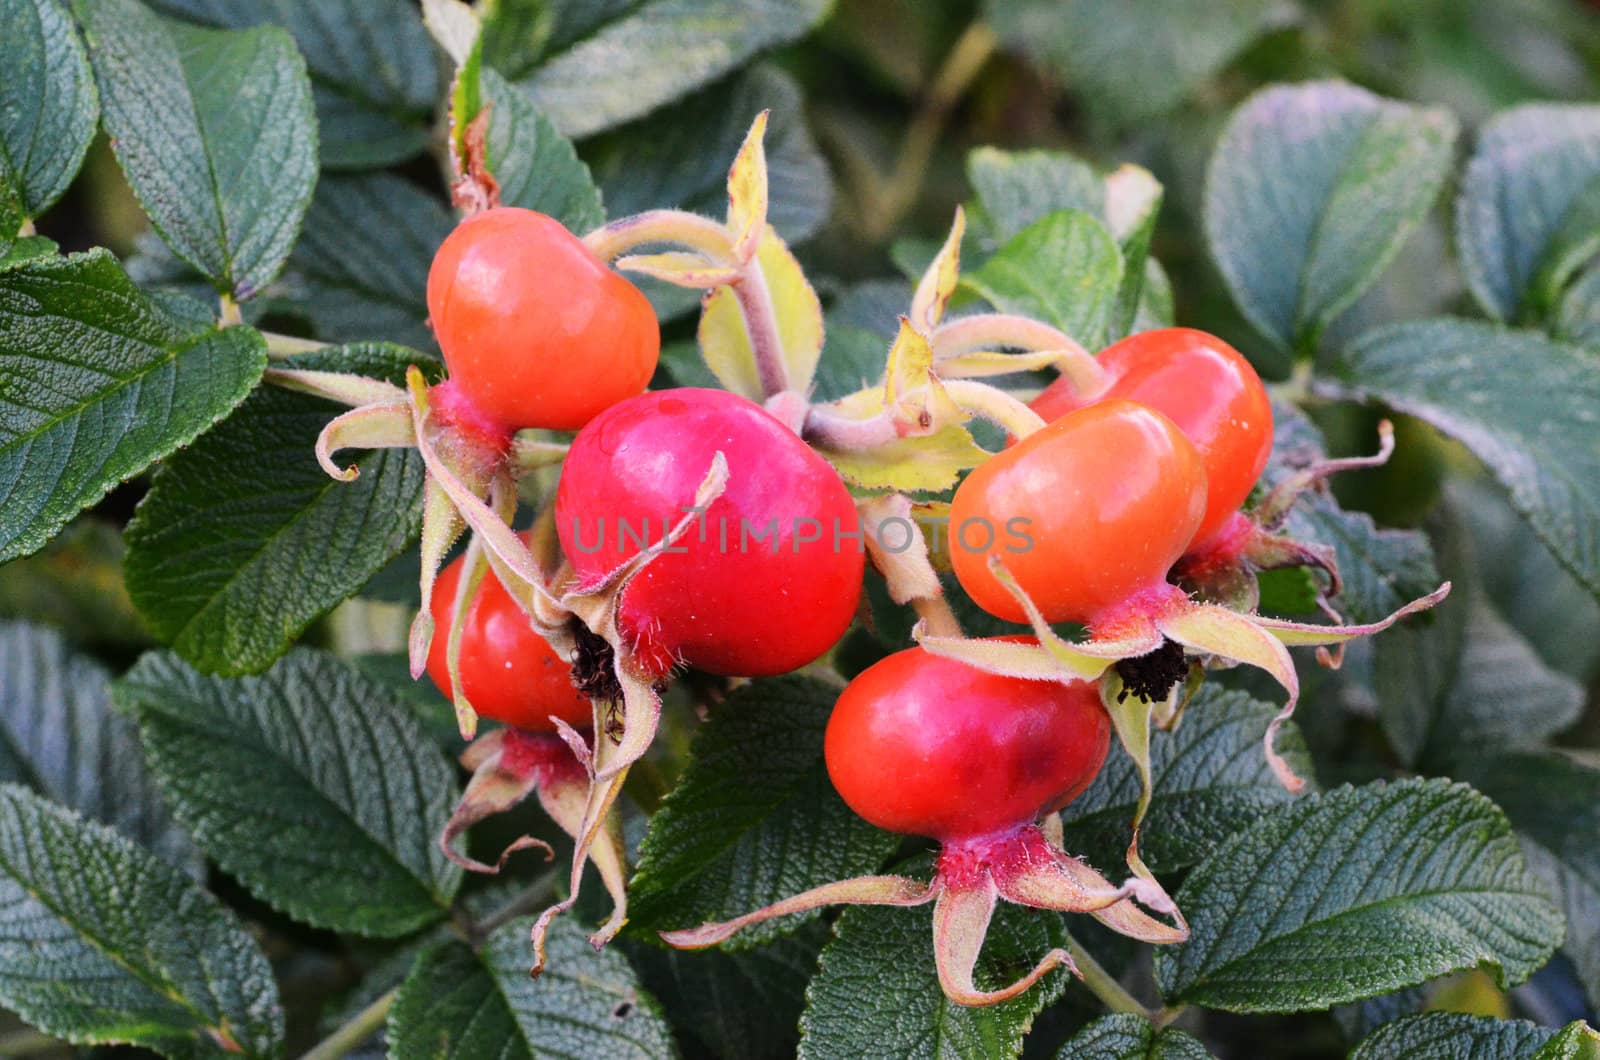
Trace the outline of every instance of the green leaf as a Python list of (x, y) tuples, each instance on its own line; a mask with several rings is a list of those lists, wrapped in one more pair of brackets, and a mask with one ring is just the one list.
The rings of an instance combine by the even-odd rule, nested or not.
[(1547, 1042), (1533, 1056), (1529, 1060), (1595, 1060), (1600, 1057), (1600, 1036), (1584, 1022), (1580, 1020), (1569, 1024)]
[(569, 918), (556, 919), (547, 936), (548, 967), (538, 979), (530, 978), (529, 919), (513, 921), (494, 932), (479, 953), (460, 942), (448, 942), (424, 954), (407, 978), (388, 1019), (390, 1056), (472, 1060), (493, 1056), (505, 1060), (531, 1060), (535, 1057), (604, 1057), (608, 1060), (658, 1060), (676, 1055), (671, 1036), (654, 1000), (646, 994), (617, 948), (596, 951), (588, 944), (583, 929)]
[(967, 155), (966, 174), (981, 209), (975, 212), (974, 223), (987, 230), (996, 244), (1005, 242), (1045, 215), (1061, 209), (1079, 210), (1104, 221), (1106, 194), (1103, 180), (1089, 164), (1066, 152), (1041, 150), (1010, 152), (991, 147), (980, 147)]
[(133, 0), (74, 0), (86, 33), (103, 103), (103, 121), (125, 176), (163, 239), (221, 290), (243, 301), (260, 292), (279, 272), (293, 245), (317, 178), (316, 122), (304, 62), (289, 35), (273, 26), (234, 31), (207, 30), (164, 20)]
[(1183, 0), (1075, 0), (1067, 5), (1046, 0), (988, 0), (984, 7), (996, 32), (1008, 43), (1026, 53), (1063, 78), (1089, 110), (1118, 125), (1127, 125), (1163, 114), (1180, 104), (1226, 65), (1268, 26), (1275, 6), (1267, 0), (1229, 0), (1196, 4)]
[(318, 122), (322, 165), (337, 168), (376, 167), (403, 160), (421, 151), (427, 140), (426, 121), (440, 94), (439, 71), (432, 45), (415, 5), (402, 0), (270, 0), (264, 3), (241, 3), (236, 0), (152, 0), (153, 6), (173, 16), (216, 27), (238, 29), (268, 24), (280, 26), (291, 34), (309, 69)]
[(645, 985), (660, 1002), (674, 1026), (694, 1039), (710, 1056), (736, 1057), (740, 1060), (785, 1060), (795, 1055), (806, 984), (815, 972), (819, 950), (831, 933), (826, 925), (814, 921), (797, 933), (756, 948), (733, 952), (717, 950), (687, 951), (641, 946), (632, 947), (629, 954)]
[[(1059, 969), (1016, 998), (989, 1007), (961, 1007), (950, 1001), (940, 988), (934, 966), (931, 907), (902, 908), (858, 906), (846, 908), (836, 923), (834, 939), (822, 950), (820, 970), (807, 989), (807, 1008), (801, 1020), (800, 1058), (807, 1060), (855, 1056), (989, 1060), (1017, 1056), (1036, 1015), (1061, 995), (1069, 978)], [(1052, 948), (1065, 940), (1060, 916), (1003, 904), (997, 908), (978, 967), (977, 981), (981, 989), (996, 989), (1022, 978)]]
[(493, 0), (482, 13), (482, 34), (484, 59), (506, 76), (514, 79), (529, 76), (546, 55), (565, 50), (636, 5), (639, 0)]
[(559, 133), (544, 114), (537, 109), (525, 92), (488, 68), (479, 71), (483, 104), (491, 109), (487, 138), (488, 167), (500, 185), (502, 204), (533, 209), (549, 215), (580, 235), (605, 223), (606, 213), (587, 166), (579, 159), (571, 143)]
[(1177, 1029), (1157, 1030), (1140, 1015), (1125, 1013), (1101, 1017), (1086, 1027), (1065, 1044), (1057, 1054), (1057, 1060), (1209, 1060), (1211, 1055), (1200, 1041), (1191, 1035)]
[(1549, 666), (1586, 684), (1600, 672), (1600, 603), (1555, 559), (1485, 475), (1457, 478), (1447, 484), (1446, 495), (1450, 512), (1470, 530), (1472, 550), (1469, 562), (1491, 604), (1535, 649)]
[(0, 68), (7, 72), (0, 84), (0, 200), (9, 200), (20, 215), (0, 224), (0, 241), (10, 242), (24, 218), (37, 217), (61, 196), (78, 170), (96, 130), (99, 103), (88, 60), (68, 13), (59, 0), (0, 0), (0, 24), (8, 28), (0, 42)]
[(0, 784), (0, 1002), (46, 1033), (78, 1044), (123, 1043), (142, 1045), (173, 1058), (222, 1056), (226, 1042), (234, 1053), (261, 1058), (278, 1056), (283, 1035), (283, 1014), (269, 964), (258, 946), (226, 907), (188, 878), (111, 830), (54, 805), (16, 785)]
[(1532, 333), (1461, 320), (1446, 318), (1384, 327), (1364, 335), (1343, 353), (1343, 373), (1360, 391), (1427, 422), (1466, 445), (1509, 492), (1512, 505), (1527, 519), (1546, 546), (1592, 592), (1600, 596), (1600, 433), (1594, 429), (1595, 409), (1600, 408), (1600, 359)]
[(1342, 788), (1302, 798), (1266, 816), (1222, 846), (1188, 877), (1175, 900), (1189, 915), (1191, 939), (1156, 952), (1157, 983), (1168, 1002), (1186, 1002), (1238, 1012), (1295, 1012), (1351, 1002), (1467, 968), (1489, 966), (1502, 988), (1523, 981), (1545, 962), (1563, 937), (1562, 917), (1527, 868), (1506, 819), (1491, 802), (1466, 786), (1436, 779)]
[(646, 0), (617, 13), (621, 16), (599, 27), (561, 52), (543, 57), (537, 69), (523, 81), (536, 103), (565, 135), (577, 138), (592, 134), (641, 116), (731, 71), (760, 51), (800, 38), (828, 12), (830, 0)]
[[(1530, 870), (1546, 884), (1565, 912), (1568, 928), (1563, 948), (1578, 969), (1578, 976), (1593, 1001), (1600, 995), (1600, 771), (1554, 753), (1490, 753), (1471, 759), (1453, 771), (1462, 779), (1470, 782), (1501, 807), (1518, 833)], [(1486, 748), (1500, 745), (1485, 742)]]
[[(1595, 251), (1600, 233), (1600, 107), (1538, 103), (1504, 111), (1485, 124), (1462, 178), (1456, 209), (1456, 240), (1461, 267), (1474, 298), (1490, 316), (1507, 321), (1545, 314), (1554, 305), (1572, 271)], [(1572, 254), (1587, 243), (1588, 253)]]
[(963, 282), (1002, 311), (1036, 318), (1061, 329), (1091, 350), (1103, 345), (1116, 303), (1123, 272), (1122, 255), (1108, 231), (1090, 215), (1078, 210), (1058, 210), (1029, 225), (1006, 243), (978, 269), (965, 275)]
[[(1200, 863), (1222, 842), (1274, 807), (1293, 799), (1271, 772), (1261, 742), (1277, 706), (1207, 684), (1189, 705), (1176, 731), (1152, 733), (1153, 797), (1143, 831), (1142, 854), (1152, 869), (1164, 872)], [(1066, 849), (1102, 865), (1119, 865), (1130, 838), (1130, 826), (1141, 791), (1141, 781), (1129, 756), (1115, 750), (1091, 786), (1062, 812)], [(1312, 775), (1311, 761), (1298, 730), (1291, 723), (1279, 733), (1276, 745), (1301, 777)]]
[(99, 250), (61, 259), (40, 259), (0, 273), (0, 495), (7, 501), (0, 513), (0, 562), (37, 550), (79, 511), (101, 498), (109, 489), (195, 437), (245, 398), (265, 367), (265, 341), (248, 327), (206, 330), (168, 316), (137, 291), (107, 251)]
[(814, 234), (828, 217), (832, 196), (832, 183), (827, 164), (806, 125), (803, 94), (794, 79), (776, 66), (758, 65), (658, 112), (586, 143), (585, 150), (612, 216), (618, 217), (663, 207), (675, 207), (720, 217), (727, 209), (727, 171), (758, 112), (772, 110), (765, 142), (770, 199), (768, 219), (787, 242), (797, 243)]
[(112, 827), (165, 860), (196, 875), (201, 866), (194, 846), (177, 826), (147, 770), (133, 723), (112, 711), (109, 673), (89, 656), (72, 652), (56, 631), (22, 622), (0, 622), (0, 781), (23, 784), (43, 796)]
[[(354, 461), (361, 474), (353, 483), (334, 480), (319, 466), (313, 451), (320, 430), (341, 408), (329, 402), (270, 386), (255, 392), (228, 420), (164, 463), (128, 529), (125, 572), (129, 592), (153, 632), (197, 668), (211, 673), (238, 674), (261, 670), (282, 654), (311, 623), (353, 594), (415, 539), (421, 524), (422, 459), (412, 450), (376, 450)], [(410, 363), (426, 364), (429, 359), (402, 347), (373, 344), (334, 348), (289, 362), (288, 367), (353, 372), (392, 378)]]
[[(1443, 764), (1486, 747), (1505, 749), (1537, 747), (1577, 721), (1586, 696), (1578, 682), (1547, 667), (1526, 640), (1481, 599), (1467, 599), (1454, 604), (1453, 610), (1464, 615), (1435, 623), (1440, 637), (1405, 637), (1377, 647), (1381, 689), (1383, 670), (1432, 672), (1441, 688), (1430, 701), (1415, 693), (1403, 701), (1396, 695), (1382, 696), (1379, 719), (1405, 761)], [(1392, 686), (1420, 692), (1417, 681)], [(1459, 639), (1454, 645), (1447, 641), (1453, 627)]]
[(325, 177), (321, 182), (283, 281), (275, 287), (274, 307), (306, 317), (320, 338), (331, 342), (382, 339), (429, 351), (437, 348), (426, 322), (425, 284), (434, 253), (453, 227), (454, 218), (442, 202), (406, 181), (385, 173), (361, 177)]
[(1270, 87), (1256, 94), (1234, 113), (1213, 152), (1206, 182), (1204, 221), (1210, 249), (1240, 310), (1263, 335), (1286, 350), (1313, 351), (1324, 328), (1374, 283), (1433, 204), (1450, 168), (1457, 124), (1448, 112), (1391, 102), (1341, 81)]
[(59, 250), (59, 245), (47, 237), (34, 235), (20, 238), (11, 243), (7, 249), (0, 253), (0, 270), (33, 260), (56, 255)]
[(260, 899), (313, 926), (377, 937), (402, 936), (444, 916), (461, 878), (459, 870), (446, 860), (437, 842), (458, 793), (452, 768), (413, 717), (384, 687), (345, 662), (307, 649), (295, 649), (259, 678), (206, 678), (167, 653), (147, 654), (116, 686), (117, 697), (137, 713), (151, 765), (180, 818), (207, 852)]
[(1524, 1020), (1503, 1020), (1457, 1013), (1434, 1012), (1403, 1018), (1382, 1026), (1362, 1041), (1352, 1053), (1349, 1060), (1392, 1060), (1398, 1056), (1408, 1060), (1525, 1060), (1554, 1035), (1552, 1030)]
[[(640, 849), (636, 876), (631, 886), (630, 927), (648, 931), (685, 928), (746, 913), (827, 882), (876, 871), (897, 845), (899, 839), (864, 822), (848, 809), (831, 786), (823, 759), (823, 734), (837, 691), (810, 678), (786, 677), (759, 681), (735, 691), (694, 734), (689, 767), (653, 817)], [(728, 945), (751, 946), (793, 931), (812, 914), (775, 920), (743, 931)]]

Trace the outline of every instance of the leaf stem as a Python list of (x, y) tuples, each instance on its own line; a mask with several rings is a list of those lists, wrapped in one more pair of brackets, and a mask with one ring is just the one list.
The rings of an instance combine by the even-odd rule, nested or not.
[(685, 247), (700, 254), (714, 265), (734, 263), (733, 241), (724, 224), (685, 211), (661, 209), (621, 218), (583, 236), (582, 241), (595, 256), (608, 264), (624, 254), (646, 244), (662, 243)]
[(239, 305), (230, 294), (224, 293), (219, 296), (219, 324), (224, 327), (229, 327), (239, 325), (243, 323), (242, 313)]
[[(24, 218), (17, 233), (17, 238), (26, 238), (34, 236), (37, 234), (34, 222), (31, 218)], [(7, 1055), (1, 1052), (0, 1055)]]
[(303, 1056), (300, 1060), (339, 1060), (371, 1038), (383, 1025), (396, 999), (399, 990), (398, 986), (384, 993)]
[(1129, 992), (1069, 933), (1066, 940), (1066, 947), (1081, 976), (1082, 982), (1105, 1006), (1114, 1012), (1136, 1014), (1153, 1023), (1158, 1015), (1142, 1003)]
[(329, 344), (317, 341), (266, 331), (260, 331), (267, 344), (268, 357), (274, 359), (282, 359), (327, 348)]
[(974, 380), (951, 380), (944, 383), (946, 391), (952, 400), (964, 410), (998, 425), (1020, 440), (1045, 426), (1045, 421), (1024, 403), (1002, 390)]

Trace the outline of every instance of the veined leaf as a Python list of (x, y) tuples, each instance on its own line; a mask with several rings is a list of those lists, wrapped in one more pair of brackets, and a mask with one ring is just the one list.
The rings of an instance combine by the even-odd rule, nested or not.
[(582, 137), (634, 119), (726, 73), (760, 51), (798, 38), (819, 21), (830, 7), (828, 0), (645, 0), (622, 11), (564, 51), (542, 57), (536, 69), (523, 80), (535, 102), (566, 136)]
[(321, 182), (284, 279), (274, 289), (274, 307), (307, 317), (319, 338), (329, 341), (358, 341), (382, 339), (429, 351), (436, 348), (427, 320), (425, 294), (427, 275), (434, 254), (455, 223), (445, 204), (406, 181), (385, 173), (359, 177), (325, 177)]
[(161, 859), (198, 876), (203, 867), (196, 849), (176, 823), (148, 772), (133, 723), (112, 710), (109, 673), (90, 657), (72, 652), (56, 631), (20, 621), (0, 623), (0, 781), (23, 784), (41, 795), (110, 826), (153, 851)]
[(277, 1057), (283, 1035), (283, 1014), (268, 960), (234, 916), (196, 883), (119, 834), (54, 805), (16, 785), (0, 783), (0, 1002), (49, 1034), (78, 1044), (123, 1043), (142, 1045), (172, 1057), (220, 1056), (227, 1052), (258, 1058)]
[(523, 1060), (551, 1056), (655, 1060), (676, 1055), (671, 1036), (654, 1000), (642, 989), (623, 955), (614, 947), (596, 952), (587, 942), (583, 929), (567, 917), (555, 920), (547, 937), (548, 967), (536, 981), (528, 976), (530, 919), (513, 921), (494, 932), (478, 953), (461, 942), (446, 942), (423, 955), (403, 984), (387, 1024), (390, 1055), (397, 1057), (430, 1057), (439, 1060)]
[(37, 260), (0, 272), (0, 498), (0, 562), (37, 550), (71, 518), (116, 485), (195, 437), (244, 399), (265, 366), (265, 345), (259, 334), (243, 326), (214, 331), (167, 315), (135, 288), (107, 251), (99, 250), (87, 254)]
[(1475, 299), (1491, 316), (1508, 321), (1549, 312), (1574, 270), (1600, 248), (1600, 107), (1559, 104), (1535, 104), (1508, 109), (1485, 124), (1463, 175), (1455, 213), (1457, 246), (1462, 268)]
[(1384, 1025), (1363, 1040), (1351, 1054), (1350, 1060), (1389, 1060), (1402, 1056), (1409, 1060), (1526, 1060), (1555, 1034), (1552, 1030), (1524, 1020), (1503, 1020), (1457, 1013), (1434, 1012), (1404, 1018)]
[(1103, 226), (1090, 215), (1078, 210), (1058, 210), (1041, 218), (1010, 239), (977, 270), (966, 275), (963, 283), (1003, 311), (1033, 317), (1055, 326), (1092, 350), (1101, 347), (1110, 327), (1123, 275), (1123, 259), (1115, 241)]
[(1204, 218), (1209, 247), (1241, 311), (1262, 334), (1286, 350), (1313, 351), (1324, 328), (1377, 279), (1434, 202), (1451, 165), (1457, 123), (1448, 112), (1391, 102), (1341, 81), (1270, 87), (1256, 94), (1234, 113), (1216, 146), (1207, 175)]
[(210, 855), (261, 899), (313, 926), (378, 937), (402, 936), (444, 916), (460, 880), (460, 870), (446, 860), (437, 842), (458, 793), (452, 769), (411, 714), (381, 685), (346, 663), (307, 649), (295, 649), (262, 676), (233, 679), (206, 678), (167, 653), (146, 655), (116, 686), (116, 695), (137, 713), (152, 768), (171, 799), (176, 813)]
[(1489, 966), (1502, 986), (1519, 983), (1544, 963), (1562, 938), (1562, 917), (1528, 869), (1505, 817), (1491, 802), (1468, 787), (1439, 780), (1410, 780), (1305, 796), (1267, 815), (1225, 844), (1187, 878), (1175, 901), (1189, 916), (1191, 938), (1156, 952), (1156, 978), (1165, 998), (1240, 1012), (1294, 1012), (1356, 1001), (1464, 968)]
[(1509, 493), (1512, 505), (1527, 519), (1546, 546), (1592, 592), (1600, 596), (1600, 430), (1595, 430), (1600, 407), (1600, 359), (1533, 333), (1462, 320), (1443, 318), (1380, 328), (1361, 337), (1343, 353), (1344, 376), (1362, 392), (1421, 419), (1468, 446)]
[[(353, 482), (334, 481), (319, 465), (313, 451), (320, 430), (341, 409), (330, 402), (268, 386), (253, 394), (227, 421), (163, 464), (127, 532), (126, 580), (130, 594), (153, 631), (193, 665), (209, 673), (234, 674), (259, 671), (276, 659), (311, 622), (354, 593), (415, 539), (421, 523), (422, 460), (413, 450), (377, 450), (353, 460), (361, 475)], [(411, 363), (426, 364), (430, 359), (402, 347), (372, 344), (333, 348), (293, 359), (287, 367), (353, 372), (395, 379)]]
[(1209, 1060), (1211, 1055), (1200, 1041), (1191, 1035), (1176, 1029), (1157, 1030), (1142, 1016), (1124, 1013), (1106, 1016), (1096, 1020), (1063, 1045), (1056, 1060)]
[(271, 24), (289, 31), (309, 68), (318, 122), (322, 166), (337, 168), (377, 167), (400, 161), (420, 151), (426, 145), (426, 121), (440, 94), (439, 74), (433, 48), (414, 4), (401, 0), (152, 0), (154, 6), (169, 14), (207, 25), (235, 29)]
[[(1151, 734), (1152, 799), (1142, 833), (1141, 854), (1154, 871), (1171, 871), (1201, 862), (1221, 843), (1272, 808), (1293, 799), (1273, 774), (1262, 750), (1262, 738), (1278, 706), (1206, 684), (1188, 706), (1176, 731)], [(1119, 865), (1130, 838), (1130, 826), (1143, 787), (1131, 758), (1115, 750), (1092, 784), (1062, 812), (1066, 849), (1102, 865)], [(1299, 776), (1310, 776), (1313, 768), (1299, 731), (1290, 723), (1279, 732), (1276, 745)]]
[(490, 108), (487, 144), (489, 169), (499, 184), (502, 204), (533, 209), (555, 218), (579, 236), (605, 223), (606, 213), (586, 163), (579, 159), (570, 141), (563, 137), (523, 91), (491, 69), (479, 69), (483, 105)]
[(1487, 753), (1482, 753), (1452, 770), (1499, 804), (1516, 830), (1532, 872), (1544, 881), (1565, 912), (1568, 927), (1562, 950), (1570, 956), (1593, 1003), (1600, 994), (1600, 772), (1556, 753)]
[(317, 177), (316, 123), (305, 65), (290, 36), (276, 27), (229, 31), (203, 29), (162, 19), (134, 0), (74, 0), (87, 36), (103, 103), (103, 120), (125, 175), (158, 232), (179, 256), (199, 269), (217, 289), (243, 301), (259, 293), (278, 274), (293, 245)]
[(95, 132), (99, 101), (88, 60), (68, 13), (59, 0), (0, 0), (0, 24), (8, 28), (0, 42), (0, 65), (7, 73), (0, 85), (0, 202), (10, 200), (19, 216), (0, 222), (0, 245), (11, 242), (23, 218), (35, 218), (58, 199), (77, 172)]
[[(827, 1060), (848, 1056), (990, 1060), (1018, 1056), (1035, 1016), (1066, 990), (1070, 977), (1059, 969), (1016, 998), (991, 1006), (972, 1008), (955, 1005), (943, 994), (935, 973), (931, 907), (901, 908), (860, 906), (846, 908), (835, 925), (835, 938), (821, 951), (820, 970), (808, 987), (799, 1056), (804, 1060)], [(994, 989), (1020, 979), (1053, 947), (1064, 941), (1061, 917), (1003, 903), (997, 908), (976, 973), (980, 989)]]

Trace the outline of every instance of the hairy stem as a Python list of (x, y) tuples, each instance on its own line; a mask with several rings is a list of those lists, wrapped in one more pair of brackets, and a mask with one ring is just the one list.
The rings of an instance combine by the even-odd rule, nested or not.
[(1006, 392), (992, 386), (972, 380), (951, 380), (944, 384), (947, 393), (963, 410), (999, 425), (1019, 441), (1045, 426), (1045, 421), (1024, 403)]
[[(17, 238), (25, 238), (34, 236), (37, 234), (34, 222), (31, 218), (24, 218), (17, 233)], [(6, 1055), (1, 1052), (0, 1055)]]
[(1110, 1010), (1117, 1013), (1132, 1013), (1154, 1023), (1156, 1015), (1129, 992), (1073, 937), (1069, 934), (1066, 941), (1066, 947), (1081, 975), (1084, 985)]
[(925, 624), (927, 633), (935, 637), (959, 638), (964, 635), (957, 618), (946, 597), (941, 594), (933, 597), (921, 597), (912, 601), (913, 610)]
[(822, 406), (813, 406), (807, 412), (801, 433), (806, 440), (823, 448), (846, 452), (861, 452), (889, 444), (901, 437), (892, 410), (885, 410), (867, 419), (856, 419), (840, 415)]
[(669, 244), (688, 249), (701, 254), (714, 264), (725, 265), (734, 263), (732, 240), (725, 226), (718, 222), (685, 211), (664, 209), (649, 211), (614, 221), (585, 235), (583, 241), (590, 251), (607, 264), (636, 248), (649, 244)]
[(304, 1055), (300, 1060), (339, 1060), (367, 1041), (382, 1027), (396, 999), (400, 987), (395, 987), (383, 994)]
[(1110, 385), (1104, 370), (1090, 352), (1073, 337), (1045, 323), (1010, 314), (988, 313), (962, 317), (943, 324), (934, 332), (931, 340), (936, 361), (966, 353), (999, 348), (1033, 352), (1046, 351), (1058, 354), (1056, 367), (1061, 374), (1071, 380), (1074, 390), (1084, 398), (1095, 397)]
[(764, 397), (769, 399), (790, 389), (782, 339), (779, 333), (770, 291), (758, 258), (752, 258), (737, 281), (732, 284), (751, 345)]
[(239, 325), (243, 323), (242, 313), (239, 305), (230, 294), (225, 293), (219, 296), (219, 323), (225, 327)]

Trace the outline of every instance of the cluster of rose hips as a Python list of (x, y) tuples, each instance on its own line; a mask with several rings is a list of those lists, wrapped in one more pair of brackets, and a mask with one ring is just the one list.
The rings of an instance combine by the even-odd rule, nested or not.
[[(480, 715), (502, 722), (462, 756), (475, 775), (442, 841), (453, 859), (486, 872), (454, 847), (465, 827), (534, 793), (575, 842), (570, 898), (548, 910), (533, 933), (538, 970), (548, 918), (571, 905), (585, 862), (595, 863), (616, 905), (594, 943), (610, 940), (625, 920), (625, 861), (611, 811), (625, 775), (655, 735), (661, 687), (683, 668), (739, 679), (791, 672), (826, 656), (856, 616), (869, 559), (897, 599), (919, 611), (918, 643), (861, 672), (841, 694), (825, 733), (826, 768), (844, 802), (874, 825), (941, 843), (932, 881), (878, 875), (832, 883), (736, 920), (665, 935), (675, 946), (711, 946), (748, 923), (833, 903), (934, 904), (939, 980), (956, 1002), (985, 1005), (1014, 995), (1069, 958), (1054, 950), (1017, 984), (981, 991), (972, 974), (996, 900), (1094, 915), (1118, 931), (1155, 943), (1186, 938), (1184, 919), (1138, 857), (1138, 820), (1127, 859), (1134, 876), (1118, 887), (1063, 850), (1054, 816), (1098, 775), (1114, 730), (1147, 776), (1149, 725), (1173, 722), (1203, 666), (1241, 662), (1264, 667), (1297, 697), (1287, 644), (1332, 644), (1384, 627), (1296, 624), (1255, 615), (1254, 569), (1312, 563), (1338, 579), (1329, 555), (1275, 534), (1290, 501), (1323, 472), (1306, 468), (1243, 514), (1272, 447), (1272, 406), (1249, 362), (1216, 337), (1180, 328), (1134, 334), (1093, 357), (1068, 336), (1034, 321), (992, 313), (942, 319), (957, 282), (961, 220), (918, 288), (880, 383), (838, 403), (813, 404), (806, 392), (822, 333), (815, 297), (767, 221), (762, 116), (733, 166), (727, 223), (664, 210), (621, 220), (581, 239), (532, 210), (492, 207), (468, 217), (439, 248), (428, 279), (427, 304), (449, 377), (431, 387), (414, 371), (408, 387), (281, 367), (276, 379), (355, 406), (329, 424), (317, 451), (332, 474), (351, 478), (331, 457), (342, 446), (416, 445), (425, 459), (423, 608), (412, 630), (412, 662), (454, 700), (467, 738)], [(753, 397), (716, 389), (645, 390), (656, 368), (660, 334), (648, 300), (607, 263), (707, 291), (701, 344)], [(966, 472), (947, 506), (947, 548), (887, 549), (876, 536), (887, 520), (946, 509), (860, 475), (862, 462), (902, 468), (924, 460)], [(977, 606), (1032, 633), (968, 640), (941, 596), (936, 552)], [(1063, 374), (1029, 406), (980, 378), (1045, 364)], [(1001, 453), (942, 445), (974, 415), (997, 421), (1011, 437)], [(553, 498), (537, 496), (538, 471), (561, 464)], [(539, 509), (531, 528), (512, 530), (521, 499)], [(469, 529), (466, 552), (434, 577), (455, 539)], [(1051, 627), (1070, 621), (1087, 635), (1069, 642)], [(1266, 750), (1286, 785), (1300, 784), (1272, 749)]]

